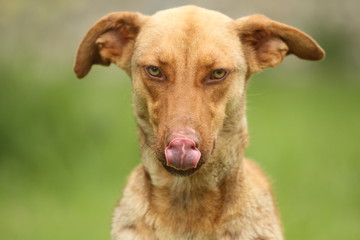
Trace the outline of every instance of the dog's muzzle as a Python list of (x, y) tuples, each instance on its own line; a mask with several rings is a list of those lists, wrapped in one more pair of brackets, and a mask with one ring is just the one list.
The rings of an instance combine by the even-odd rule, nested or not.
[(171, 167), (177, 170), (185, 171), (191, 169), (197, 168), (200, 158), (201, 158), (201, 154), (200, 150), (196, 147), (196, 143), (192, 140), (184, 138), (174, 138), (168, 145), (165, 150), (166, 163), (168, 167)]

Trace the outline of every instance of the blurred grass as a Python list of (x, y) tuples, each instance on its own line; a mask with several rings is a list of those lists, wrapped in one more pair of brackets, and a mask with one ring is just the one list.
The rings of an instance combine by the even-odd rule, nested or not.
[[(250, 100), (248, 113), (249, 119), (251, 140), (247, 155), (256, 159), (273, 178), (275, 190), (285, 227), (287, 239), (358, 239), (360, 235), (360, 190), (359, 186), (360, 178), (359, 172), (360, 168), (360, 149), (357, 145), (360, 141), (360, 116), (359, 105), (360, 101), (359, 86), (347, 85), (345, 76), (332, 75), (328, 76), (315, 74), (309, 82), (303, 86), (298, 88), (275, 85), (265, 79), (254, 81), (250, 92), (255, 94), (249, 96)], [(290, 81), (299, 81), (303, 80), (291, 74)], [(281, 77), (285, 82), (286, 74)], [(324, 79), (319, 80), (315, 77)]]
[[(59, 64), (43, 70), (30, 59), (27, 64), (3, 61), (0, 65), (0, 232), (0, 239), (8, 240), (27, 239), (68, 239), (109, 239), (112, 210), (121, 194), (127, 176), (135, 165), (139, 163), (139, 154), (135, 126), (131, 112), (130, 80), (116, 69), (106, 70), (96, 67), (86, 79), (77, 81), (71, 71), (71, 66)], [(260, 163), (273, 180), (276, 194), (286, 231), (287, 239), (314, 239), (319, 240), (340, 239), (355, 240), (360, 236), (359, 219), (360, 208), (359, 163), (360, 150), (358, 146), (360, 133), (359, 86), (343, 80), (351, 76), (310, 73), (301, 77), (297, 73), (285, 73), (271, 70), (252, 79), (248, 95), (249, 102), (248, 113), (251, 137), (250, 146), (246, 155)]]
[(49, 71), (43, 75), (30, 63), (21, 70), (8, 64), (4, 63), (1, 70), (2, 76), (0, 91), (0, 196), (0, 239), (104, 239), (108, 236), (112, 211), (116, 201), (120, 196), (125, 179), (131, 168), (140, 162), (136, 141), (134, 123), (132, 119), (130, 101), (130, 88), (128, 79), (117, 81), (106, 79), (96, 79), (96, 73), (84, 81), (77, 80), (71, 72), (71, 66), (66, 66), (64, 73), (57, 70)]

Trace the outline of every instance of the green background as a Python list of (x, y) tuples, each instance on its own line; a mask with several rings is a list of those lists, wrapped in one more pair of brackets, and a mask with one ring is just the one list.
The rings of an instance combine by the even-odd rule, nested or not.
[[(101, 8), (100, 3), (81, 1), (32, 2), (18, 1), (0, 3), (1, 37), (2, 48), (0, 59), (0, 239), (6, 240), (79, 239), (109, 239), (112, 212), (130, 172), (140, 161), (134, 121), (131, 108), (130, 80), (123, 72), (115, 67), (106, 68), (94, 67), (91, 73), (83, 80), (77, 80), (72, 72), (73, 57), (78, 43), (88, 27), (104, 14), (118, 9), (140, 11), (150, 14), (159, 9), (175, 6), (171, 3), (161, 5), (162, 1), (154, 1), (153, 5), (145, 4), (138, 6), (112, 1)], [(327, 21), (334, 16), (324, 13), (322, 18), (315, 14), (303, 18), (306, 24), (300, 27), (315, 37), (327, 52), (326, 60), (319, 62), (306, 62), (291, 56), (280, 66), (257, 75), (252, 79), (248, 92), (248, 117), (250, 129), (250, 145), (245, 155), (258, 162), (272, 179), (285, 230), (287, 239), (310, 239), (321, 240), (338, 239), (355, 240), (360, 238), (360, 140), (360, 83), (359, 61), (356, 47), (358, 36), (347, 27), (349, 23), (329, 25)], [(219, 9), (234, 17), (246, 14), (248, 10), (236, 14), (231, 0), (228, 7)], [(301, 21), (301, 15), (293, 14), (299, 19), (287, 23), (294, 24)], [(318, 19), (317, 24), (311, 24), (309, 18)], [(287, 20), (285, 12), (279, 20)], [(299, 8), (302, 14), (306, 13), (305, 9)], [(216, 5), (204, 5), (217, 9)], [(269, 11), (267, 15), (278, 14)]]

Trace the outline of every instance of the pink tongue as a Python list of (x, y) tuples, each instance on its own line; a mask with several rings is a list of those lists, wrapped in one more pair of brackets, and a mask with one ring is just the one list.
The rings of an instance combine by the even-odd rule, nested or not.
[(196, 148), (196, 145), (194, 141), (188, 139), (176, 138), (171, 141), (168, 146), (165, 150), (165, 154), (168, 167), (169, 166), (179, 170), (187, 170), (192, 168), (196, 168), (198, 163), (201, 156), (201, 155), (200, 151)]

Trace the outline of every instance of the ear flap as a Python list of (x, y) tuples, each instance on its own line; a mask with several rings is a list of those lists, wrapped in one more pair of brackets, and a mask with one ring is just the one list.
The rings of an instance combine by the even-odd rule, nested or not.
[(324, 50), (309, 36), (298, 29), (272, 20), (262, 15), (252, 15), (247, 17), (241, 18), (235, 21), (236, 29), (238, 33), (244, 49), (243, 50), (248, 63), (251, 74), (259, 72), (268, 67), (273, 67), (279, 64), (287, 54), (294, 54), (300, 58), (310, 60), (321, 60), (325, 55)]
[(128, 71), (129, 71), (129, 64), (136, 38), (147, 17), (137, 13), (129, 12), (115, 12), (109, 14), (102, 18), (89, 30), (80, 44), (75, 61), (74, 70), (78, 78), (81, 78), (87, 75), (93, 64), (98, 64), (108, 66), (112, 62)]

